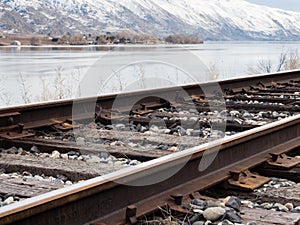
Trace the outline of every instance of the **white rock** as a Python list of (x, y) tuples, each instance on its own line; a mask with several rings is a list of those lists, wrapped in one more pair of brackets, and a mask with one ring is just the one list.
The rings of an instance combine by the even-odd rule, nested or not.
[(125, 144), (123, 142), (119, 141), (115, 141), (111, 143), (110, 146), (122, 146)]
[(189, 120), (193, 122), (197, 122), (198, 120), (198, 118), (196, 117), (190, 117)]
[(266, 203), (262, 203), (261, 206), (265, 209), (271, 209), (274, 205), (272, 203), (264, 202)]
[(117, 160), (117, 158), (111, 155), (108, 157), (103, 159), (112, 160)]
[(55, 181), (57, 179), (51, 176), (47, 179), (51, 181)]
[(100, 161), (100, 163), (104, 163), (107, 164), (109, 160), (107, 159), (101, 158)]
[(187, 117), (183, 117), (182, 116), (181, 121), (187, 121), (189, 119)]
[(2, 173), (4, 174), (0, 174), (0, 177), (5, 178), (9, 178), (11, 176), (7, 174)]
[(172, 152), (178, 151), (178, 147), (174, 146), (171, 147), (167, 150), (170, 151), (174, 151)]
[(134, 166), (132, 165), (136, 165), (140, 164), (140, 162), (136, 160), (132, 160), (129, 164), (130, 165)]
[(171, 132), (171, 130), (169, 129), (164, 129), (163, 132), (164, 130), (164, 134), (170, 134)]
[(193, 212), (196, 213), (203, 214), (204, 211), (200, 209), (193, 209)]
[(9, 177), (14, 178), (20, 178), (20, 175), (16, 174), (13, 174)]
[(62, 154), (59, 156), (63, 159), (67, 160), (68, 158), (68, 154)]
[(187, 135), (190, 136), (192, 135), (193, 129), (187, 129), (186, 132)]
[(113, 161), (113, 164), (116, 165), (123, 165), (123, 162), (119, 161)]
[(70, 155), (69, 158), (70, 160), (74, 160), (78, 158), (78, 156), (76, 155)]
[(123, 124), (116, 124), (116, 129), (121, 130), (123, 130), (127, 127)]
[(235, 118), (234, 121), (235, 122), (241, 125), (243, 122), (243, 120)]
[(60, 180), (61, 179), (56, 179), (51, 182), (56, 183), (60, 183), (64, 185), (64, 181)]
[(4, 202), (4, 203), (9, 204), (13, 203), (14, 202), (14, 198), (11, 196), (12, 197), (8, 197)]
[(55, 151), (52, 152), (50, 156), (50, 158), (56, 159), (60, 158), (60, 153), (59, 152), (55, 150)]
[(147, 128), (143, 126), (142, 126), (140, 130), (140, 132), (143, 132), (147, 131)]
[(107, 162), (109, 164), (113, 164), (114, 162), (114, 160), (108, 159)]
[(72, 185), (73, 183), (72, 182), (68, 180), (68, 181), (65, 182), (65, 185)]
[(226, 213), (226, 210), (224, 208), (220, 207), (210, 207), (212, 208), (207, 208), (203, 213), (203, 215), (206, 220), (215, 221), (219, 219), (221, 217)]
[(196, 113), (197, 115), (198, 111), (197, 110), (192, 108), (193, 109), (189, 109), (189, 112), (192, 113)]
[(286, 203), (284, 206), (290, 210), (290, 211), (294, 209), (294, 207), (292, 203)]
[(89, 159), (86, 160), (87, 162), (92, 163), (96, 163), (100, 162), (100, 158), (99, 157), (95, 155), (91, 155)]
[(39, 157), (44, 158), (48, 158), (50, 155), (47, 153), (43, 153), (39, 155)]
[(139, 146), (135, 143), (129, 142), (127, 145), (132, 148)]
[(28, 179), (32, 179), (34, 177), (31, 175), (27, 175), (23, 177), (25, 180)]
[(289, 210), (287, 207), (279, 203), (275, 203), (274, 205), (276, 208), (277, 206), (279, 210), (284, 212), (288, 212)]
[(239, 111), (234, 111), (236, 110), (230, 112), (230, 114), (231, 116), (235, 116), (240, 114)]
[(272, 113), (273, 118), (274, 117), (278, 117), (279, 115), (279, 113), (275, 111)]
[(243, 206), (245, 206), (249, 208), (254, 208), (254, 203), (248, 200), (242, 200), (241, 202)]
[(26, 154), (25, 151), (21, 148), (19, 148), (18, 151), (18, 155), (25, 155)]

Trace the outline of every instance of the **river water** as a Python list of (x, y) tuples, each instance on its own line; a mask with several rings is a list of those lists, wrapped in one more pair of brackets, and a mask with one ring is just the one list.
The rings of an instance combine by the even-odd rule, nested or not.
[(131, 46), (109, 47), (105, 46), (63, 47), (0, 47), (0, 107), (58, 99), (79, 97), (149, 88), (153, 88), (220, 79), (248, 76), (250, 67), (256, 67), (258, 61), (270, 61), (275, 70), (281, 53), (290, 51), (294, 52), (300, 50), (300, 42), (208, 42), (200, 45), (172, 46)]

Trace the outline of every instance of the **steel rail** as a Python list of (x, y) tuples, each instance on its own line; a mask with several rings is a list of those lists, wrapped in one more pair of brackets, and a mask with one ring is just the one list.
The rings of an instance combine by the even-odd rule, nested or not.
[[(125, 218), (126, 207), (132, 204), (137, 206), (137, 216), (145, 213), (166, 202), (171, 194), (179, 194), (186, 195), (209, 187), (230, 177), (230, 171), (239, 171), (257, 166), (270, 158), (268, 153), (283, 153), (291, 150), (299, 146), (300, 122), (300, 116), (295, 116), (232, 136), (220, 141), (213, 142), (157, 159), (101, 177), (95, 178), (72, 186), (19, 202), (15, 204), (0, 208), (0, 224), (14, 224), (18, 225), (41, 224), (82, 225), (94, 220), (100, 221), (105, 224), (119, 224), (126, 223)], [(214, 151), (219, 148), (219, 152), (210, 166), (205, 171), (198, 171), (199, 163), (205, 151)], [(159, 179), (162, 175), (173, 171), (176, 166), (180, 166), (180, 170), (172, 176), (155, 184), (142, 186), (135, 186), (125, 185), (134, 182), (142, 184), (149, 179)]]
[[(223, 91), (227, 89), (240, 89), (254, 85), (260, 82), (267, 83), (286, 81), (299, 78), (300, 70), (295, 71), (282, 72), (273, 74), (255, 75), (251, 76), (217, 81), (219, 82), (209, 82), (201, 84), (186, 85), (181, 87), (173, 87), (160, 89), (140, 91), (120, 94), (106, 95), (98, 97), (90, 97), (78, 99), (56, 101), (45, 103), (27, 105), (21, 106), (11, 107), (0, 109), (0, 128), (10, 126), (12, 122), (16, 124), (20, 123), (24, 124), (24, 129), (46, 126), (62, 122), (68, 119), (72, 119), (72, 111), (74, 102), (78, 106), (76, 108), (79, 114), (82, 113), (82, 118), (91, 118), (91, 115), (88, 115), (85, 109), (95, 105), (95, 100), (104, 109), (111, 109), (114, 101), (117, 97), (126, 109), (131, 98), (141, 97), (142, 96), (147, 97), (155, 95), (165, 96), (168, 99), (176, 99), (176, 92), (184, 90), (186, 92), (190, 95), (196, 95), (203, 94), (203, 89), (207, 90), (211, 88), (213, 91), (218, 84)], [(15, 117), (14, 121), (9, 120), (9, 114), (19, 113)], [(82, 106), (81, 111), (79, 106)]]

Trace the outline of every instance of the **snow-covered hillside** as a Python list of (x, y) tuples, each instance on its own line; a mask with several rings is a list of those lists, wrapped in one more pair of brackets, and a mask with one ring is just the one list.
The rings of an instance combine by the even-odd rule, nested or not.
[(266, 7), (249, 3), (244, 0), (0, 0), (0, 30), (4, 30), (12, 32), (43, 33), (61, 34), (67, 32), (96, 33), (100, 33), (104, 31), (118, 31), (123, 29), (127, 29), (142, 33), (146, 33), (158, 36), (165, 36), (169, 34), (195, 34), (205, 40), (300, 40), (300, 13)]

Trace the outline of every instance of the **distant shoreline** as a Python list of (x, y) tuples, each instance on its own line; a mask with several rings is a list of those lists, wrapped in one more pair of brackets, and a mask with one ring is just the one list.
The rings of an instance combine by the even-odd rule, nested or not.
[(38, 45), (40, 46), (32, 45), (5, 45), (1, 46), (0, 44), (0, 48), (19, 48), (17, 47), (26, 48), (85, 48), (104, 47), (108, 48), (113, 47), (164, 47), (183, 46), (190, 46), (203, 45), (204, 43), (200, 44), (115, 44), (105, 45), (107, 44), (99, 45)]
[(21, 46), (25, 45), (36, 46), (45, 46), (43, 45), (52, 46), (76, 46), (95, 45), (99, 46), (104, 45), (112, 46), (119, 45), (149, 45), (172, 44), (203, 44), (203, 41), (196, 36), (190, 35), (170, 35), (164, 38), (159, 38), (148, 35), (137, 35), (129, 33), (113, 33), (107, 32), (106, 34), (92, 35), (68, 34), (61, 36), (51, 36), (39, 35), (31, 34), (33, 35), (9, 34), (0, 34), (0, 46), (5, 46), (12, 45)]

